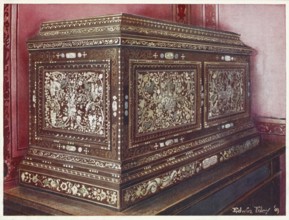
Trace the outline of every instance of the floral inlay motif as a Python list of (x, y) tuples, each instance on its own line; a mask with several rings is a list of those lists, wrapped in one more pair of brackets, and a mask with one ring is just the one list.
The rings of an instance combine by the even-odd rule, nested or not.
[(156, 177), (127, 188), (124, 191), (124, 202), (128, 205), (143, 199), (177, 183), (183, 180), (195, 175), (203, 170), (216, 165), (241, 154), (257, 146), (260, 142), (259, 137), (254, 137), (238, 145), (234, 145), (223, 151), (215, 155), (205, 158), (201, 160), (197, 160), (188, 164), (160, 175)]
[(118, 205), (118, 192), (108, 189), (101, 188), (94, 186), (57, 178), (29, 172), (25, 171), (21, 171), (20, 178), (21, 182), (32, 185), (58, 192), (90, 200), (110, 206), (117, 207)]
[(245, 95), (246, 91), (245, 84), (245, 69), (210, 69), (208, 72), (208, 92), (209, 96), (208, 98), (209, 102), (208, 111), (208, 119), (213, 119), (222, 116), (243, 112), (245, 111)]
[(38, 157), (49, 158), (56, 160), (58, 160), (72, 162), (87, 165), (93, 166), (95, 167), (106, 168), (111, 169), (120, 170), (120, 165), (121, 164), (108, 161), (87, 157), (85, 157), (79, 156), (56, 152), (52, 152), (40, 149), (34, 148), (31, 147), (28, 152), (30, 153), (28, 154), (34, 155)]
[(227, 160), (231, 158), (241, 154), (250, 149), (253, 147), (258, 146), (259, 142), (260, 144), (260, 139), (259, 137), (255, 137), (255, 138), (250, 139), (246, 141), (242, 144), (240, 145), (234, 146), (222, 152), (220, 152), (220, 161)]
[(196, 119), (195, 109), (196, 107), (196, 92), (195, 79), (197, 74), (195, 70), (187, 70), (178, 71), (174, 70), (168, 71), (137, 71), (137, 106), (138, 104), (137, 120), (138, 134), (156, 131), (162, 129), (188, 124), (195, 123)]
[(45, 97), (45, 128), (55, 128), (81, 132), (90, 133), (94, 133), (103, 136), (105, 131), (104, 126), (105, 117), (103, 109), (104, 109), (104, 84), (105, 70), (44, 70), (44, 75), (45, 89), (44, 87)]
[(189, 164), (181, 167), (175, 170), (173, 170), (162, 175), (154, 179), (149, 180), (136, 185), (125, 190), (124, 199), (124, 203), (129, 203), (137, 201), (144, 197), (157, 193), (159, 191), (185, 179), (201, 171), (202, 167), (201, 162), (197, 161), (194, 162)]

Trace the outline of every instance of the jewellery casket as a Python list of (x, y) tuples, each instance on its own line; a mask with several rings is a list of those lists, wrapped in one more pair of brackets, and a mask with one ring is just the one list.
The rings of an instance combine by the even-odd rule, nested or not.
[(48, 22), (43, 23), (37, 36), (28, 41), (30, 81), (30, 100), (29, 149), (19, 168), (20, 184), (105, 206), (121, 210), (158, 193), (189, 178), (197, 178), (197, 174), (213, 166), (222, 167), (222, 162), (237, 156), (259, 145), (260, 140), (251, 120), (250, 107), (250, 80), (249, 65), (251, 48), (242, 43), (238, 34), (183, 25), (127, 14), (120, 14), (75, 20)]

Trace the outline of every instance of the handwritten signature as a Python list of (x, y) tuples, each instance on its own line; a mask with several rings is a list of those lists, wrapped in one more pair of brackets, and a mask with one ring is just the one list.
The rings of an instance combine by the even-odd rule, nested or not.
[(258, 206), (246, 207), (234, 207), (232, 208), (232, 212), (236, 214), (254, 215), (267, 215), (271, 212), (269, 211), (273, 212), (278, 215), (280, 211), (280, 210), (275, 204), (273, 208), (271, 207), (267, 208), (269, 207)]

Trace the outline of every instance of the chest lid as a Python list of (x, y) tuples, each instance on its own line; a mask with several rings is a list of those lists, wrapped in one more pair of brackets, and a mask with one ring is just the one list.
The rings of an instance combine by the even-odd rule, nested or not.
[[(179, 42), (183, 45), (175, 45), (171, 44), (171, 47), (199, 50), (198, 45), (205, 45), (201, 50), (212, 51), (212, 46), (223, 45), (232, 48), (232, 52), (243, 54), (248, 54), (253, 50), (244, 44), (240, 39), (240, 35), (232, 32), (214, 30), (191, 26), (134, 15), (122, 13), (120, 14), (103, 16), (73, 20), (69, 20), (46, 22), (42, 23), (39, 33), (33, 38), (28, 41), (28, 46), (29, 50), (38, 49), (65, 48), (78, 47), (125, 45), (140, 46), (152, 46), (163, 47), (156, 42)], [(132, 40), (143, 40), (144, 43), (140, 42), (132, 44)], [(155, 40), (145, 44), (146, 39)], [(186, 43), (196, 45), (195, 46), (185, 45)], [(48, 42), (55, 42), (52, 45)]]

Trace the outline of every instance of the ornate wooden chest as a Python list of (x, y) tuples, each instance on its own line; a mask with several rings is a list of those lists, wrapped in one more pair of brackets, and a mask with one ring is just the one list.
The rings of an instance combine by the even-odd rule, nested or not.
[(19, 169), (20, 183), (29, 186), (121, 210), (189, 178), (197, 178), (197, 174), (217, 164), (221, 169), (223, 162), (259, 145), (259, 137), (250, 118), (250, 90), (249, 57), (252, 49), (242, 43), (238, 34), (192, 27), (126, 14), (115, 15), (69, 21), (47, 22), (43, 23), (39, 34), (28, 42), (30, 62), (30, 141), (29, 150)]

